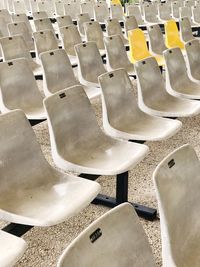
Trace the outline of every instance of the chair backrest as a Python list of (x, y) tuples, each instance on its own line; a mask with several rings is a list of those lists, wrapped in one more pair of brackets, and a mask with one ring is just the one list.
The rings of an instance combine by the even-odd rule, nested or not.
[(35, 49), (37, 58), (39, 61), (39, 57), (40, 53), (52, 50), (58, 49), (58, 44), (56, 38), (54, 34), (51, 30), (44, 30), (46, 31), (34, 32), (33, 35), (35, 43)]
[(35, 12), (31, 15), (33, 15), (33, 19), (36, 20), (41, 19), (48, 18), (48, 16), (46, 12), (44, 11), (37, 11), (39, 12)]
[(125, 39), (122, 31), (122, 29), (118, 20), (116, 19), (108, 19), (110, 20), (106, 20), (106, 31), (108, 36), (116, 35), (120, 35), (123, 40), (124, 43)]
[(6, 23), (4, 18), (2, 17), (0, 17), (0, 28), (1, 34), (2, 36), (0, 37), (4, 37), (9, 36), (9, 33), (7, 27), (7, 23)]
[(151, 107), (153, 102), (155, 107), (155, 103), (157, 102), (158, 107), (160, 106), (159, 102), (163, 99), (164, 101), (168, 94), (165, 88), (165, 82), (155, 58), (154, 57), (150, 57), (143, 60), (139, 61), (135, 63), (135, 70), (137, 75), (138, 91), (138, 95), (139, 105), (140, 107), (144, 105), (148, 107)]
[(7, 112), (8, 110), (21, 109), (26, 113), (34, 108), (43, 108), (42, 101), (42, 97), (39, 91), (35, 78), (27, 60), (25, 58), (17, 59), (0, 63), (0, 89), (1, 93), (0, 108), (2, 112)]
[(28, 16), (27, 18), (26, 14), (13, 14), (12, 17), (13, 22), (18, 22), (16, 23), (21, 22), (25, 22), (31, 34), (32, 34), (33, 31), (29, 20), (28, 21)]
[(172, 10), (171, 9), (171, 5), (169, 4), (164, 3), (160, 3), (158, 6), (158, 14), (160, 19), (165, 21), (166, 20), (170, 20), (172, 18), (171, 15)]
[(190, 1), (187, 0), (185, 1), (184, 2), (184, 6), (186, 7), (190, 7), (195, 6), (195, 1), (189, 0)]
[(150, 56), (151, 56), (148, 50), (148, 49), (144, 33), (143, 32), (141, 29), (136, 29), (129, 31), (128, 35), (130, 50), (130, 58), (132, 63), (136, 62), (136, 61), (144, 59)]
[(130, 16), (135, 16), (138, 24), (141, 25), (145, 24), (144, 23), (144, 21), (142, 17), (141, 12), (138, 6), (131, 5), (127, 7), (127, 15)]
[(62, 41), (63, 46), (68, 55), (75, 56), (76, 56), (74, 47), (77, 43), (78, 44), (82, 43), (81, 37), (76, 26), (74, 25), (68, 25), (70, 26), (62, 27), (60, 29), (60, 33)]
[(118, 68), (123, 68), (127, 70), (128, 71), (129, 70), (131, 65), (132, 65), (129, 60), (128, 57), (126, 50), (126, 49), (120, 36), (121, 35), (113, 35), (115, 36), (104, 37), (104, 41), (106, 52), (106, 66), (109, 71), (111, 71)]
[(193, 36), (190, 20), (186, 17), (184, 17), (179, 20), (180, 35), (181, 39), (183, 42), (187, 42), (194, 39), (195, 37)]
[[(132, 266), (139, 267), (155, 267), (152, 252), (145, 233), (134, 210), (129, 203), (125, 203), (109, 211), (94, 222), (86, 229), (67, 247), (59, 261), (57, 267), (74, 267), (78, 266), (87, 267), (92, 266), (95, 260), (95, 267), (105, 266), (106, 267)], [(81, 251), (80, 257), (76, 258), (77, 251)], [(126, 217), (126, 220), (122, 219)]]
[(99, 138), (102, 137), (102, 132), (99, 127), (92, 107), (90, 102), (82, 86), (78, 85), (66, 89), (56, 93), (49, 97), (44, 100), (44, 105), (46, 110), (49, 129), (51, 144), (52, 147), (56, 147), (57, 150), (61, 156), (64, 154), (65, 161), (71, 162), (75, 164), (79, 161), (79, 157), (81, 156), (79, 151), (87, 151), (88, 146), (98, 143)]
[(196, 6), (192, 7), (192, 14), (194, 22), (198, 24), (199, 22), (200, 24), (200, 5), (198, 6)]
[(187, 7), (189, 6), (185, 7), (180, 7), (180, 18), (187, 17), (189, 17), (187, 18), (191, 21), (192, 16), (192, 12), (191, 7)]
[(81, 3), (80, 7), (81, 9), (81, 13), (88, 13), (91, 20), (92, 19), (94, 18), (94, 9), (93, 11), (94, 4), (91, 2), (83, 2), (85, 3)]
[(91, 21), (88, 13), (81, 13), (81, 14), (77, 16), (77, 21), (78, 29), (81, 35), (84, 36), (85, 36), (85, 32), (84, 25), (85, 22), (89, 22)]
[[(199, 231), (200, 225), (198, 218), (199, 200), (200, 202), (199, 194), (200, 178), (199, 180), (200, 164), (197, 155), (193, 148), (189, 145), (184, 145), (177, 149), (166, 157), (157, 167), (153, 175), (154, 183), (156, 190), (160, 216), (161, 229), (162, 245), (163, 266), (190, 266), (198, 267), (200, 259), (199, 250), (199, 245), (200, 235)], [(180, 251), (180, 246), (181, 248), (181, 254)]]
[(157, 10), (153, 4), (145, 4), (143, 8), (144, 8), (144, 17), (146, 21), (151, 22), (158, 22), (157, 15)]
[(15, 35), (19, 35), (23, 36), (24, 39), (29, 49), (32, 50), (34, 46), (31, 33), (30, 33), (28, 28), (25, 22), (20, 22), (16, 23), (17, 22), (13, 23), (10, 23), (7, 25), (9, 32), (11, 36)]
[(80, 6), (78, 2), (73, 2), (65, 4), (64, 5), (65, 15), (67, 15), (71, 16), (72, 20), (77, 20), (77, 16), (81, 13), (80, 10)]
[(54, 32), (54, 30), (51, 22), (49, 18), (45, 18), (41, 19), (38, 19), (34, 20), (35, 29), (37, 32), (45, 30), (52, 30), (50, 31)]
[(138, 28), (138, 24), (136, 19), (135, 16), (126, 16), (124, 22), (124, 27), (127, 38), (128, 36), (128, 31), (131, 30)]
[(180, 14), (179, 16), (179, 10), (180, 6), (179, 2), (173, 2), (171, 3), (172, 11), (172, 15), (174, 19), (179, 19)]
[(88, 43), (80, 44), (76, 45), (75, 48), (78, 59), (78, 66), (79, 72), (81, 77), (87, 81), (95, 83), (98, 83), (98, 76), (106, 72), (106, 71), (103, 65), (102, 59), (96, 44), (95, 42), (86, 42)]
[(70, 25), (74, 24), (73, 23), (71, 16), (66, 16), (68, 15), (64, 16), (60, 16), (56, 18), (58, 25), (59, 28)]
[(47, 96), (54, 93), (58, 91), (78, 84), (78, 82), (75, 77), (74, 74), (71, 64), (67, 55), (64, 49), (59, 49), (48, 52), (41, 53), (41, 62), (43, 69), (43, 81), (44, 87), (43, 87), (45, 95)]
[(54, 15), (54, 9), (53, 2), (50, 0), (48, 1), (42, 1), (40, 2), (39, 0), (38, 5), (39, 12), (40, 11), (46, 11), (48, 15), (48, 17), (53, 17)]
[(14, 59), (19, 58), (25, 58), (29, 61), (32, 61), (32, 58), (28, 47), (23, 37), (19, 35), (14, 35), (16, 36), (9, 37), (5, 37), (0, 39), (0, 43), (2, 51), (3, 59), (5, 61)]
[(10, 14), (7, 9), (0, 9), (0, 17), (3, 17), (6, 23), (7, 24), (12, 22), (12, 18)]
[(109, 11), (108, 7), (104, 4), (99, 4), (98, 2), (95, 6), (94, 4), (94, 19), (99, 22), (102, 23), (106, 22), (104, 21), (108, 19), (109, 19)]
[(116, 4), (111, 4), (110, 9), (111, 17), (112, 19), (123, 20), (124, 18), (124, 14), (122, 5)]
[(191, 73), (193, 77), (199, 79), (200, 75), (200, 45), (199, 40), (195, 39), (197, 40), (192, 40), (188, 42), (185, 44), (186, 56), (186, 62), (188, 66), (188, 70), (190, 74)]
[(65, 14), (64, 9), (64, 2), (60, 1), (56, 1), (55, 3), (54, 1), (55, 11), (56, 15), (59, 16), (64, 16), (64, 12)]
[(96, 42), (98, 49), (105, 49), (103, 39), (103, 32), (100, 25), (97, 21), (92, 21), (84, 23), (84, 27), (85, 31), (86, 39), (87, 42), (90, 41)]
[(138, 106), (137, 101), (133, 93), (133, 85), (130, 79), (126, 70), (121, 68), (108, 73), (102, 74), (99, 78), (99, 83), (102, 90), (102, 98), (103, 118), (103, 122), (106, 128), (108, 124), (117, 129), (120, 124), (122, 125), (126, 117), (127, 118), (135, 119), (137, 120), (140, 116), (142, 112), (139, 110)]
[(15, 14), (22, 13), (27, 13), (26, 7), (24, 1), (16, 0), (13, 1), (13, 6)]
[(167, 49), (166, 45), (165, 47), (164, 39), (160, 26), (157, 24), (153, 25), (152, 25), (147, 28), (149, 37), (149, 48), (150, 52), (155, 54), (162, 55), (163, 51)]
[(175, 21), (174, 20), (170, 20), (165, 23), (165, 42), (167, 47), (170, 48), (178, 47), (182, 49), (184, 49), (184, 45), (182, 41), (180, 39), (179, 32)]
[(38, 6), (38, 2), (37, 2), (34, 0), (30, 0), (30, 4), (31, 12), (32, 14), (39, 11)]

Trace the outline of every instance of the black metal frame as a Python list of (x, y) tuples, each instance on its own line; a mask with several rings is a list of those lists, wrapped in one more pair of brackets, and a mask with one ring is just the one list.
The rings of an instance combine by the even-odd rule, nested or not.
[[(139, 216), (146, 219), (151, 221), (157, 218), (157, 210), (152, 208), (147, 207), (139, 204), (133, 203), (128, 201), (128, 172), (123, 172), (125, 173), (118, 174), (116, 177), (116, 198), (105, 195), (100, 194), (91, 202), (94, 204), (101, 205), (112, 208), (117, 206), (125, 202), (128, 202), (133, 205), (138, 215)], [(100, 175), (80, 174), (79, 177), (85, 178), (91, 180), (96, 180)]]

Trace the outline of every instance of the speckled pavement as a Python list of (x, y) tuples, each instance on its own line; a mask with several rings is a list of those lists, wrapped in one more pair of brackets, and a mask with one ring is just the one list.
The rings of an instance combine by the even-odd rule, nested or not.
[[(55, 266), (60, 255), (66, 246), (86, 227), (93, 221), (107, 211), (108, 208), (92, 205), (84, 210), (78, 215), (63, 223), (53, 227), (41, 228), (37, 226), (23, 236), (28, 244), (28, 248), (22, 259), (16, 264), (16, 267), (46, 267)], [(186, 118), (180, 119), (183, 124), (182, 130), (173, 137), (168, 140), (161, 142), (149, 142), (145, 143), (150, 147), (150, 152), (146, 158), (132, 170), (129, 172), (130, 176), (129, 181), (129, 200), (156, 208), (157, 206), (152, 180), (152, 175), (155, 168), (162, 159), (176, 148), (184, 144), (188, 143), (192, 145), (200, 157), (200, 143), (199, 145), (200, 134), (199, 130), (200, 124), (200, 115), (192, 118)], [(157, 266), (162, 266), (161, 261), (161, 252), (160, 231), (159, 220), (151, 222), (141, 219), (141, 222), (146, 232), (153, 250)], [(34, 127), (37, 138), (48, 161), (53, 164), (51, 156), (47, 122), (44, 122)], [(115, 196), (115, 177), (102, 176), (98, 180), (102, 187), (102, 192), (112, 196)], [(96, 99), (91, 101), (95, 111), (99, 124), (102, 125), (101, 108), (101, 98)], [(6, 222), (0, 222), (1, 228)]]

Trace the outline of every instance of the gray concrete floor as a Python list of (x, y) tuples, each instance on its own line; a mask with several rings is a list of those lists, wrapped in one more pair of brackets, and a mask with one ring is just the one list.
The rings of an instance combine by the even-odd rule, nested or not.
[[(108, 208), (97, 206), (91, 204), (91, 205), (76, 216), (69, 220), (63, 223), (53, 227), (44, 228), (36, 227), (34, 228), (23, 236), (28, 244), (28, 248), (22, 259), (16, 264), (16, 267), (46, 267), (55, 266), (60, 255), (66, 246), (86, 227), (93, 221), (107, 211)], [(200, 157), (200, 142), (199, 144), (200, 134), (199, 128), (200, 122), (200, 116), (195, 116), (197, 117), (180, 119), (184, 123), (181, 131), (173, 137), (168, 140), (161, 142), (149, 142), (145, 143), (150, 147), (150, 152), (146, 158), (138, 165), (134, 169), (129, 172), (130, 176), (129, 183), (129, 200), (156, 208), (157, 204), (152, 181), (152, 175), (154, 170), (158, 164), (165, 156), (176, 148), (187, 143), (191, 144), (196, 150)], [(159, 220), (151, 222), (141, 219), (141, 222), (146, 232), (154, 254), (157, 266), (161, 266), (161, 252), (160, 231)], [(51, 156), (48, 129), (47, 123), (44, 122), (34, 127), (37, 138), (48, 161), (53, 164)], [(114, 196), (115, 194), (115, 177), (102, 176), (98, 180), (102, 187), (102, 192)], [(101, 102), (100, 98), (91, 101), (92, 102), (99, 124), (102, 125), (101, 114)], [(6, 222), (0, 222), (1, 228)]]

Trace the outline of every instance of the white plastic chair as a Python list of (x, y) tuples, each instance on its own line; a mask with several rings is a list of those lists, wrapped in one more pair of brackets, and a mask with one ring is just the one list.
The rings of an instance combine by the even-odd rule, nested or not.
[(33, 31), (29, 20), (28, 21), (28, 16), (27, 18), (26, 14), (13, 14), (12, 17), (13, 22), (15, 23), (22, 22), (26, 23), (26, 24), (28, 28), (30, 33), (32, 34)]
[(110, 14), (112, 19), (117, 19), (119, 21), (123, 21), (124, 19), (124, 14), (122, 5), (116, 4), (111, 4), (110, 9)]
[(186, 56), (185, 57), (187, 68), (188, 73), (190, 78), (191, 79), (197, 82), (200, 82), (200, 45), (199, 40), (192, 40), (188, 42), (185, 45)]
[(77, 55), (78, 61), (78, 76), (80, 83), (86, 86), (91, 87), (95, 87), (93, 88), (99, 87), (98, 80), (98, 76), (106, 72), (106, 70), (103, 64), (102, 59), (96, 44), (95, 42), (88, 42), (83, 44), (79, 44), (75, 46), (75, 50)]
[(184, 145), (171, 153), (158, 165), (153, 175), (153, 178), (156, 190), (157, 197), (160, 214), (161, 233), (162, 241), (162, 250), (163, 266), (166, 267), (170, 266), (177, 267), (198, 267), (200, 259), (199, 249), (200, 239), (200, 224), (198, 219), (199, 201), (199, 191), (200, 181), (199, 177), (200, 169), (200, 162), (194, 149), (189, 145)]
[(69, 170), (83, 173), (101, 175), (115, 175), (126, 171), (134, 166), (144, 158), (148, 151), (148, 147), (144, 145), (114, 139), (104, 134), (97, 123), (95, 115), (90, 102), (84, 90), (81, 86), (75, 86), (59, 92), (45, 99), (44, 104), (47, 114), (50, 136), (53, 160), (58, 167), (64, 170)]
[(99, 76), (99, 81), (102, 91), (103, 124), (105, 132), (113, 137), (128, 140), (141, 140), (154, 141), (163, 140), (168, 138), (177, 133), (178, 130), (180, 130), (182, 124), (180, 121), (167, 119), (149, 115), (141, 111), (138, 106), (137, 102), (133, 93), (133, 85), (127, 73), (124, 69), (119, 69)]
[(71, 16), (72, 20), (76, 21), (77, 19), (77, 17), (80, 13), (80, 4), (76, 2), (74, 3), (75, 2), (70, 2), (72, 3), (64, 4), (65, 15), (67, 15)]
[(2, 36), (0, 37), (5, 37), (9, 36), (9, 31), (8, 33), (7, 25), (4, 18), (2, 17), (0, 17), (0, 28), (1, 34)]
[(94, 4), (91, 2), (83, 2), (85, 3), (81, 3), (80, 7), (81, 11), (81, 13), (88, 13), (91, 20), (92, 19), (94, 18), (94, 9), (93, 11)]
[(157, 24), (153, 24), (155, 25), (148, 26), (147, 28), (149, 39), (149, 50), (151, 54), (156, 55), (162, 55), (163, 53), (167, 48), (165, 44), (164, 39), (160, 26)]
[(84, 13), (82, 14), (81, 12), (81, 14), (77, 16), (77, 24), (80, 35), (84, 38), (85, 36), (84, 23), (89, 22), (91, 21), (88, 13)]
[(0, 96), (1, 94), (0, 101), (0, 110), (4, 113), (16, 109), (22, 109), (26, 115), (28, 119), (33, 120), (41, 120), (46, 118), (46, 115), (44, 111), (42, 103), (43, 99), (39, 91), (39, 89), (32, 71), (27, 60), (25, 58), (17, 59), (0, 63)]
[(159, 20), (164, 21), (171, 20), (172, 18), (171, 14), (172, 10), (171, 9), (171, 5), (167, 3), (160, 3), (158, 6), (158, 16)]
[(136, 19), (135, 16), (126, 16), (124, 20), (124, 27), (126, 36), (128, 39), (128, 31), (131, 30), (138, 28), (138, 24)]
[(144, 19), (147, 24), (161, 23), (161, 20), (160, 22), (157, 15), (157, 11), (154, 5), (152, 4), (147, 4), (145, 5), (144, 6)]
[(120, 35), (112, 35), (114, 36), (104, 37), (104, 41), (106, 52), (106, 67), (108, 71), (112, 71), (119, 68), (123, 68), (127, 71), (129, 75), (135, 75), (134, 66), (129, 60), (126, 50), (126, 49), (124, 46), (122, 38), (121, 39)]
[(107, 36), (118, 35), (120, 35), (123, 41), (124, 45), (129, 45), (128, 42), (128, 41), (125, 37), (122, 31), (122, 29), (118, 20), (116, 19), (110, 19), (106, 21), (106, 30)]
[(178, 97), (182, 97), (192, 99), (200, 99), (200, 84), (193, 81), (189, 78), (187, 71), (186, 64), (184, 60), (184, 57), (180, 49), (181, 48), (174, 48), (172, 49), (167, 50), (162, 54), (164, 54), (166, 65), (166, 88), (169, 93), (173, 95)]
[(29, 0), (30, 4), (30, 7), (32, 15), (34, 14), (32, 13), (39, 12), (38, 6), (38, 2), (34, 0)]
[(49, 18), (53, 18), (55, 13), (54, 10), (54, 6), (52, 1), (50, 0), (48, 1), (38, 1), (38, 10), (41, 11), (45, 11), (48, 15)]
[(9, 164), (1, 164), (1, 177), (0, 181), (1, 185), (0, 204), (0, 218), (7, 221), (22, 224), (37, 226), (51, 226), (62, 222), (66, 220), (79, 212), (89, 204), (99, 192), (100, 186), (95, 182), (63, 173), (53, 168), (46, 160), (36, 139), (33, 129), (22, 111), (18, 110), (1, 115), (0, 118), (1, 131), (0, 136), (0, 142), (1, 146), (0, 157), (4, 162), (8, 162), (9, 158)]
[(192, 7), (192, 18), (194, 23), (198, 25), (199, 23), (200, 25), (200, 6), (196, 6)]
[(12, 235), (0, 230), (0, 250), (1, 252), (0, 257), (1, 267), (12, 267), (21, 257), (24, 253), (27, 247), (27, 245), (25, 241), (24, 240), (13, 235)]
[(58, 49), (58, 43), (56, 38), (54, 34), (51, 30), (44, 30), (46, 31), (35, 32), (34, 31), (33, 36), (35, 44), (36, 58), (39, 63), (40, 61), (39, 57), (40, 53), (47, 51)]
[(192, 30), (191, 23), (188, 17), (182, 17), (179, 21), (180, 35), (181, 39), (183, 42), (187, 42), (194, 39), (196, 38), (193, 36)]
[(105, 24), (105, 20), (109, 19), (109, 11), (108, 7), (104, 4), (99, 4), (99, 2), (95, 5), (94, 6), (94, 17), (95, 21), (99, 22), (101, 24)]
[(178, 20), (180, 16), (179, 10), (180, 6), (180, 3), (178, 2), (173, 2), (171, 3), (172, 11), (172, 18), (176, 20)]
[(180, 15), (180, 19), (181, 18), (187, 17), (190, 21), (192, 24), (192, 12), (191, 7), (180, 7), (180, 12), (179, 10)]
[(41, 12), (37, 11), (39, 12), (33, 12), (32, 17), (33, 15), (33, 20), (44, 19), (44, 18), (48, 18), (48, 16), (46, 12), (47, 11), (39, 11)]
[(56, 1), (54, 2), (55, 12), (57, 16), (64, 16), (65, 12), (64, 11), (64, 2), (62, 1)]
[(169, 94), (166, 90), (165, 82), (158, 65), (154, 57), (149, 57), (144, 60), (138, 61), (135, 65), (135, 69), (137, 76), (138, 100), (138, 104), (140, 109), (146, 113), (157, 116), (168, 117), (187, 117), (196, 115), (200, 113), (200, 103), (197, 101), (185, 99), (181, 99), (173, 96)]
[(42, 19), (38, 19), (34, 20), (34, 24), (36, 32), (47, 30), (51, 30), (55, 35), (54, 29), (51, 22), (49, 18), (44, 18)]
[(56, 18), (57, 22), (59, 28), (64, 27), (70, 25), (74, 24), (73, 23), (72, 18), (69, 16), (60, 16)]
[[(130, 204), (126, 203), (118, 206), (100, 217), (84, 230), (64, 251), (58, 262), (57, 267), (73, 267), (77, 266), (86, 267), (91, 267), (94, 262), (96, 267), (120, 267), (124, 266), (145, 267), (155, 267), (155, 265), (152, 252), (145, 233), (136, 214)], [(77, 257), (77, 252), (81, 256)]]
[(28, 14), (28, 12), (27, 12), (25, 4), (23, 0), (14, 0), (13, 2), (13, 6), (15, 14), (19, 14), (21, 13)]
[(12, 22), (12, 17), (8, 11), (7, 9), (0, 9), (0, 17), (3, 17), (6, 23), (7, 24)]
[(127, 16), (135, 16), (136, 19), (139, 26), (144, 26), (146, 24), (143, 18), (142, 17), (141, 12), (138, 6), (132, 5), (131, 5), (127, 7), (127, 11), (125, 12), (127, 12)]

